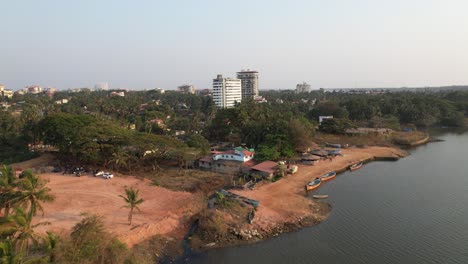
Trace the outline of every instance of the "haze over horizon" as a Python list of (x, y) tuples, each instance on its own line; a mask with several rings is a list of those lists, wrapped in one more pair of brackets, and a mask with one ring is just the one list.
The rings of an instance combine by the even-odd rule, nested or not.
[(305, 1), (245, 1), (149, 1), (92, 0), (70, 1), (48, 0), (38, 1), (1, 1), (2, 21), (0, 25), (0, 82), (10, 89), (20, 89), (27, 85), (53, 86), (62, 89), (93, 86), (99, 82), (108, 82), (111, 88), (147, 89), (159, 87), (171, 90), (184, 83), (194, 84), (198, 88), (210, 88), (212, 79), (219, 73), (233, 78), (240, 69), (254, 69), (260, 72), (260, 89), (293, 89), (298, 82), (307, 81), (313, 88), (378, 87), (413, 87), (459, 85), (468, 84), (468, 20), (466, 13), (468, 2), (460, 0), (366, 1)]

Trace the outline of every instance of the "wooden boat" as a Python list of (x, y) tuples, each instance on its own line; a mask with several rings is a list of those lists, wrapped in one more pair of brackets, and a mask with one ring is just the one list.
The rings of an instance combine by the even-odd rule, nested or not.
[(352, 171), (354, 171), (359, 169), (363, 166), (363, 162), (359, 162), (357, 163), (352, 165), (348, 168)]
[(328, 195), (313, 195), (313, 198), (316, 199), (321, 199), (328, 198)]
[(306, 190), (309, 191), (313, 190), (317, 188), (321, 185), (321, 181), (320, 178), (316, 178), (315, 180), (311, 181), (308, 182), (306, 186)]
[(336, 171), (331, 171), (333, 172), (330, 172), (321, 176), (320, 178), (322, 182), (328, 181), (336, 177), (337, 174)]

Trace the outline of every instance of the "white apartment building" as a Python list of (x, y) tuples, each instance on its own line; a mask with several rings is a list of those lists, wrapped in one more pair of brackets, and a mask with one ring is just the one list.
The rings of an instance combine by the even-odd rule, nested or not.
[(218, 74), (216, 79), (213, 79), (213, 100), (218, 107), (223, 108), (229, 108), (234, 107), (236, 102), (241, 103), (242, 97), (241, 79), (225, 78), (220, 74)]

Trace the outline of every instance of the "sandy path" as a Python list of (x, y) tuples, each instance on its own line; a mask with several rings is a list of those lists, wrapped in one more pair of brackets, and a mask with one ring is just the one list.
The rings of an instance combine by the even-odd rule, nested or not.
[(404, 152), (398, 149), (383, 147), (370, 147), (363, 149), (353, 148), (343, 150), (344, 156), (335, 158), (331, 161), (322, 161), (316, 165), (299, 165), (299, 169), (297, 173), (293, 175), (289, 175), (279, 181), (260, 186), (253, 190), (249, 190), (233, 191), (239, 194), (257, 200), (260, 202), (256, 215), (256, 224), (263, 228), (268, 228), (277, 224), (288, 222), (294, 222), (300, 217), (312, 215), (311, 206), (313, 203), (310, 199), (305, 197), (305, 184), (312, 179), (333, 170), (341, 170), (354, 163), (376, 157), (386, 157), (405, 156)]
[[(51, 225), (38, 228), (39, 233), (49, 230), (68, 233), (74, 225), (82, 219), (81, 213), (88, 212), (104, 216), (106, 227), (124, 242), (131, 246), (156, 234), (168, 235), (178, 239), (182, 238), (188, 228), (188, 220), (190, 216), (199, 211), (204, 204), (200, 195), (184, 192), (177, 192), (154, 186), (150, 186), (150, 182), (146, 180), (140, 180), (133, 177), (118, 177), (108, 180), (98, 177), (88, 176), (76, 177), (69, 175), (63, 175), (59, 173), (40, 174), (44, 178), (49, 179), (48, 187), (52, 189), (52, 193), (56, 198), (53, 203), (44, 204), (45, 216), (36, 216), (36, 221), (49, 221)], [(125, 205), (122, 198), (117, 195), (124, 194), (124, 186), (132, 186), (140, 191), (140, 196), (146, 201), (140, 206), (141, 212), (134, 213), (132, 227), (127, 223), (128, 209), (121, 207)]]

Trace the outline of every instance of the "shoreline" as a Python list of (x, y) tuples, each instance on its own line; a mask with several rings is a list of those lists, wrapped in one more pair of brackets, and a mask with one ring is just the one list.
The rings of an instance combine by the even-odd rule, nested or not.
[[(52, 173), (39, 174), (50, 181), (48, 185), (57, 197), (56, 202), (44, 204), (45, 214), (34, 221), (49, 221), (52, 225), (38, 228), (39, 234), (51, 230), (65, 235), (81, 218), (82, 211), (104, 215), (107, 228), (131, 248), (146, 242), (157, 236), (170, 242), (170, 248), (153, 249), (160, 256), (167, 256), (163, 259), (173, 259), (190, 254), (191, 250), (198, 251), (261, 242), (275, 237), (283, 233), (295, 232), (303, 228), (316, 225), (326, 220), (331, 212), (331, 205), (325, 200), (316, 200), (307, 195), (304, 186), (310, 180), (333, 170), (339, 172), (347, 170), (350, 165), (361, 161), (366, 163), (376, 160), (397, 160), (409, 154), (398, 147), (374, 147), (342, 149), (344, 156), (334, 158), (333, 161), (324, 160), (315, 165), (298, 165), (299, 169), (297, 173), (286, 176), (275, 182), (266, 182), (258, 186), (253, 190), (230, 190), (235, 193), (252, 199), (259, 200), (260, 204), (256, 211), (253, 223), (249, 224), (244, 216), (246, 207), (239, 211), (229, 214), (229, 211), (217, 209), (207, 209), (205, 200), (200, 193), (193, 193), (174, 191), (151, 185), (150, 181), (131, 176), (117, 177), (109, 181), (91, 176), (77, 177)], [(127, 211), (121, 208), (122, 202), (118, 194), (123, 193), (124, 186), (133, 186), (139, 189), (146, 201), (142, 206), (142, 212), (134, 215), (134, 224), (130, 227), (126, 221)], [(222, 217), (222, 222), (227, 227), (224, 232), (214, 232), (196, 243), (197, 230), (191, 237), (186, 236), (196, 220), (209, 220), (209, 213), (215, 213)], [(182, 244), (187, 253), (173, 250)], [(320, 192), (319, 188), (311, 193)], [(178, 252), (173, 254), (168, 252)]]
[(307, 193), (304, 189), (305, 184), (312, 179), (333, 170), (339, 173), (347, 170), (350, 165), (359, 162), (367, 163), (373, 161), (395, 161), (408, 155), (407, 151), (394, 147), (368, 147), (364, 148), (355, 148), (343, 149), (343, 156), (334, 158), (332, 162), (325, 160), (320, 162), (316, 165), (299, 165), (299, 171), (292, 175), (288, 175), (275, 182), (263, 184), (252, 190), (230, 190), (234, 193), (256, 200), (260, 202), (255, 214), (255, 221), (250, 225), (242, 219), (228, 228), (228, 238), (222, 240), (213, 233), (213, 241), (206, 241), (193, 247), (196, 252), (205, 250), (260, 242), (277, 236), (283, 233), (295, 232), (303, 228), (316, 225), (327, 219), (331, 211), (331, 206), (328, 202), (315, 200), (309, 197), (310, 193), (314, 193), (320, 189)]

